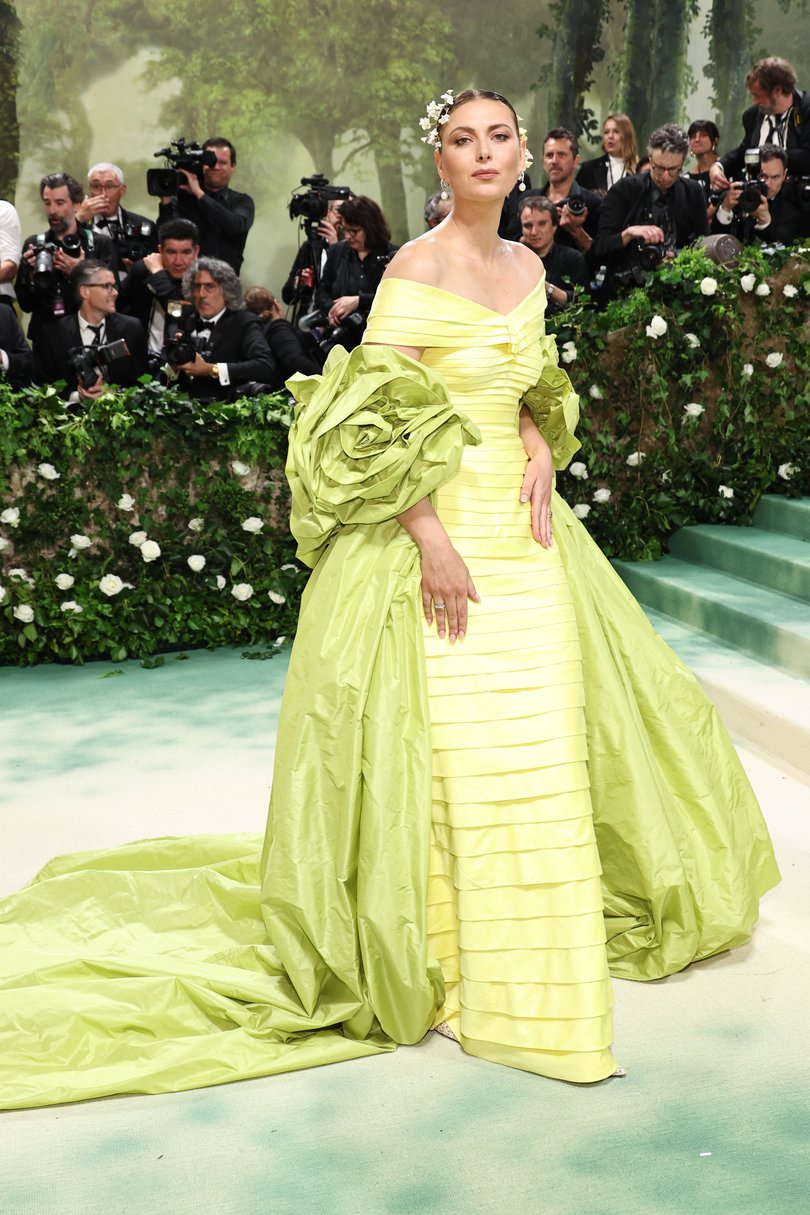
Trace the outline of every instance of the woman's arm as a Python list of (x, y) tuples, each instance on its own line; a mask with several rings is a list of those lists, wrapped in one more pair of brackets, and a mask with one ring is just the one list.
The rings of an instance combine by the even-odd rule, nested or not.
[(527, 408), (522, 406), (519, 417), (519, 433), (528, 457), (528, 461), (520, 493), (521, 502), (530, 504), (532, 534), (535, 540), (544, 547), (549, 548), (553, 543), (551, 496), (553, 481), (553, 464), (551, 451), (532, 418)]

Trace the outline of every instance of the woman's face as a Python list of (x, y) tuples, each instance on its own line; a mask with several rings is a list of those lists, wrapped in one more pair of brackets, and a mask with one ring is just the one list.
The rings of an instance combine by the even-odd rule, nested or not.
[(603, 146), (606, 153), (611, 156), (618, 157), (622, 154), (623, 146), (623, 140), (621, 131), (617, 123), (613, 119), (609, 119), (604, 123), (603, 134)]
[(696, 156), (710, 152), (713, 146), (711, 136), (705, 132), (701, 131), (696, 131), (690, 138), (690, 148), (693, 155)]
[(440, 130), (442, 145), (435, 153), (435, 160), (441, 176), (448, 181), (456, 198), (467, 198), (483, 201), (496, 198), (503, 199), (514, 187), (524, 161), (524, 148), (519, 139), (512, 113), (503, 103), (487, 99), (477, 99), (465, 103), (455, 109)]
[(350, 248), (358, 253), (366, 251), (366, 234), (364, 228), (350, 225), (341, 220), (344, 236)]

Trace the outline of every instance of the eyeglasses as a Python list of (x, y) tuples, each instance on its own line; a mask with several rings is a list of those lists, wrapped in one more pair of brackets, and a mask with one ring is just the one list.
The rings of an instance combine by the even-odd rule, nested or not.
[(214, 292), (219, 289), (219, 283), (211, 283), (203, 282), (201, 283), (195, 283), (193, 289), (195, 292), (210, 293)]
[(119, 291), (118, 287), (115, 283), (95, 281), (97, 282), (89, 282), (83, 285), (90, 287), (95, 287), (104, 289), (109, 294), (115, 293)]
[(89, 184), (92, 191), (96, 193), (111, 193), (122, 188), (122, 183), (115, 182), (105, 183), (90, 182)]
[(675, 176), (680, 175), (683, 163), (682, 161), (678, 166), (663, 166), (651, 160), (650, 165), (651, 169), (662, 175)]

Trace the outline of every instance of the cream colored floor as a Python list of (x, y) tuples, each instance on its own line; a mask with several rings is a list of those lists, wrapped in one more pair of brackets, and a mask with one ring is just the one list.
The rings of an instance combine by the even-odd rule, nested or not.
[[(466, 1058), (453, 1043), (432, 1034), (419, 1046), (369, 1060), (172, 1096), (124, 1098), (0, 1115), (0, 1212), (4, 1215), (150, 1213), (241, 1215), (503, 1212), (548, 1215), (782, 1214), (810, 1208), (810, 789), (756, 755), (741, 752), (770, 824), (785, 880), (765, 901), (753, 943), (656, 984), (616, 983), (616, 1052), (629, 1076), (583, 1090)], [(0, 671), (0, 891), (13, 890), (54, 854), (154, 835), (263, 829), (284, 660), (246, 662), (224, 650), (148, 672), (126, 663), (121, 676), (102, 678), (109, 666)]]

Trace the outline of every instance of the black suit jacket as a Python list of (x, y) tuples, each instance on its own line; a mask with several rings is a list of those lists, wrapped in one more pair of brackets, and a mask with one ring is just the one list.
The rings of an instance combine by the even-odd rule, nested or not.
[(247, 237), (255, 217), (255, 201), (248, 195), (226, 188), (220, 191), (204, 194), (199, 201), (186, 191), (181, 191), (175, 200), (159, 207), (158, 225), (177, 217), (190, 219), (198, 226), (200, 254), (220, 259), (228, 263), (238, 274), (242, 265)]
[(15, 313), (11, 307), (3, 304), (0, 308), (0, 349), (7, 354), (9, 365), (8, 371), (4, 373), (7, 381), (13, 388), (27, 387), (35, 377), (35, 363), (34, 356), (24, 337)]
[[(633, 254), (622, 243), (622, 233), (625, 228), (635, 225), (653, 223), (652, 212), (654, 185), (648, 173), (624, 178), (613, 186), (602, 201), (599, 228), (593, 249), (594, 261), (598, 264), (605, 262), (613, 269), (620, 268), (623, 261), (629, 261)], [(707, 235), (709, 231), (705, 196), (700, 184), (680, 176), (671, 187), (671, 210), (674, 226), (675, 243), (680, 250), (700, 236)]]
[[(785, 148), (788, 158), (788, 172), (794, 177), (810, 175), (810, 91), (795, 90), (792, 110), (785, 132)], [(720, 161), (728, 180), (738, 180), (743, 169), (745, 149), (759, 147), (761, 130), (764, 116), (758, 105), (747, 108), (743, 115), (744, 138), (738, 147), (725, 154)]]
[(730, 225), (722, 225), (716, 213), (711, 226), (712, 233), (729, 233), (737, 237), (744, 245), (758, 241), (765, 244), (778, 243), (788, 245), (801, 236), (804, 217), (799, 204), (795, 183), (786, 181), (777, 195), (767, 203), (772, 220), (766, 228), (756, 229), (756, 222), (752, 216), (742, 218), (735, 215)]
[(165, 308), (169, 300), (182, 299), (182, 281), (171, 278), (164, 268), (155, 273), (150, 273), (142, 259), (133, 264), (131, 271), (121, 289), (118, 300), (118, 310), (127, 315), (137, 318), (148, 334), (153, 309), (156, 299)]
[[(227, 363), (231, 388), (236, 389), (251, 381), (272, 385), (277, 377), (276, 365), (262, 329), (262, 324), (255, 314), (244, 309), (226, 310), (211, 332), (207, 354), (203, 356), (208, 363)], [(213, 377), (188, 377), (181, 373), (180, 386), (191, 395), (199, 399), (221, 399), (235, 394)], [(197, 328), (205, 327), (205, 322), (197, 317)]]
[[(52, 383), (58, 380), (66, 380), (65, 395), (69, 395), (77, 386), (76, 376), (70, 368), (68, 358), (70, 351), (82, 345), (77, 315), (72, 315), (43, 327), (38, 340), (37, 351), (44, 383)], [(121, 339), (125, 340), (130, 352), (129, 356), (112, 362), (105, 373), (107, 382), (128, 388), (135, 384), (140, 376), (148, 372), (146, 344), (146, 336), (142, 326), (136, 319), (114, 313), (106, 318), (105, 333), (107, 343)]]

